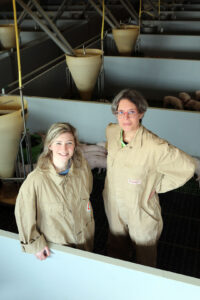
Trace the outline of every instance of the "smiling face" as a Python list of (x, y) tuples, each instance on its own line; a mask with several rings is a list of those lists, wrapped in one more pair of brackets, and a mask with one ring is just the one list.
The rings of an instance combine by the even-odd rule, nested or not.
[(73, 156), (75, 147), (75, 141), (73, 135), (70, 133), (62, 133), (64, 134), (60, 134), (57, 138), (56, 137), (53, 141), (49, 147), (49, 148), (52, 152), (52, 157), (53, 163), (56, 168), (59, 172), (65, 170), (67, 166), (69, 159)]
[(137, 108), (136, 105), (127, 99), (123, 99), (121, 100), (120, 100), (117, 111), (117, 117), (119, 125), (125, 133), (126, 132), (134, 132), (139, 128), (140, 124), (140, 120), (143, 116), (143, 113), (139, 113)]

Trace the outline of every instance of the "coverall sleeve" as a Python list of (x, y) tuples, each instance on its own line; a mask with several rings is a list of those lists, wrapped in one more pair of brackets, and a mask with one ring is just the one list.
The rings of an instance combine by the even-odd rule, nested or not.
[(110, 128), (113, 124), (114, 123), (109, 123), (107, 127), (106, 128), (105, 132), (106, 138), (105, 148), (108, 152), (108, 133), (110, 129)]
[(108, 152), (108, 143), (107, 138), (105, 144), (105, 148)]
[(160, 179), (156, 187), (156, 193), (163, 193), (177, 188), (183, 185), (194, 175), (195, 169), (195, 162), (193, 158), (184, 152), (177, 148), (167, 143), (161, 147), (160, 158), (157, 166), (157, 170), (160, 174)]
[(36, 191), (34, 185), (34, 183), (27, 178), (22, 185), (18, 194), (15, 207), (15, 216), (19, 233), (19, 237), (22, 248), (24, 252), (35, 254), (43, 249), (47, 244), (45, 239), (43, 235), (39, 231), (36, 224), (37, 212), (36, 214), (37, 208), (37, 200)]
[(90, 168), (87, 162), (86, 163), (88, 178), (88, 182), (89, 194), (91, 194), (93, 187), (93, 176)]

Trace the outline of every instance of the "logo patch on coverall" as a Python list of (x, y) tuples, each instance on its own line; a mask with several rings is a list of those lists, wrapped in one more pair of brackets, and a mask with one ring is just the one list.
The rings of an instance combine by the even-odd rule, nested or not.
[(87, 205), (87, 210), (88, 212), (91, 211), (91, 206), (89, 201)]
[(137, 179), (139, 180), (135, 179), (128, 179), (128, 183), (131, 184), (141, 184), (141, 180)]

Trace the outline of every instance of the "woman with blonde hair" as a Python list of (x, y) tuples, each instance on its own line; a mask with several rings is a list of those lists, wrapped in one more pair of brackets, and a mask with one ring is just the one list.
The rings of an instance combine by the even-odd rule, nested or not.
[(76, 129), (68, 123), (55, 123), (50, 128), (47, 133), (44, 144), (44, 149), (40, 156), (35, 170), (29, 174), (20, 189), (16, 202), (15, 213), (21, 245), (24, 252), (35, 254), (38, 259), (43, 260), (47, 258), (50, 254), (48, 242), (64, 245), (90, 251), (93, 249), (94, 228), (94, 222), (91, 204), (89, 199), (92, 188), (92, 176), (91, 171), (86, 161), (79, 150)]

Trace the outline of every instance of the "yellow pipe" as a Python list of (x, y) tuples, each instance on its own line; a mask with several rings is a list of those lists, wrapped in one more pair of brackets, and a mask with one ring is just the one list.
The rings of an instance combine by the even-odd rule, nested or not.
[(142, 9), (142, 0), (140, 0), (139, 7), (139, 28), (141, 28), (141, 23)]
[(160, 16), (160, 0), (158, 0), (158, 13)]
[[(141, 19), (142, 13), (146, 13), (152, 17), (154, 17), (154, 14), (148, 11), (144, 10), (142, 10), (142, 0), (140, 0), (139, 7), (139, 27), (141, 23)], [(158, 0), (158, 12), (160, 16), (160, 0)]]
[(19, 89), (23, 88), (22, 87), (22, 83), (21, 68), (20, 53), (19, 44), (19, 40), (17, 21), (16, 4), (15, 0), (11, 1), (13, 2), (13, 6), (14, 20), (15, 31), (16, 43), (17, 54), (18, 70), (19, 85)]
[(105, 11), (105, 7), (104, 0), (102, 0), (102, 21), (101, 36), (101, 40), (103, 40), (104, 34), (104, 21)]

